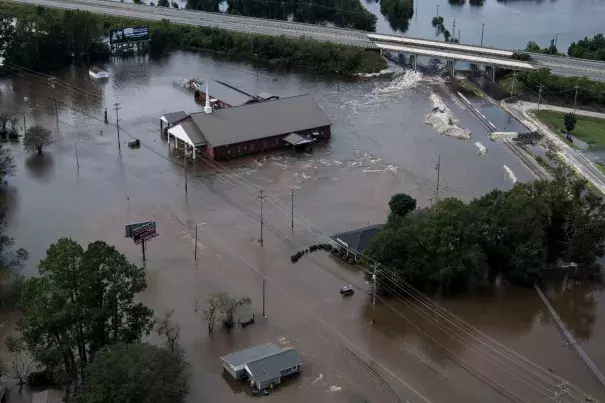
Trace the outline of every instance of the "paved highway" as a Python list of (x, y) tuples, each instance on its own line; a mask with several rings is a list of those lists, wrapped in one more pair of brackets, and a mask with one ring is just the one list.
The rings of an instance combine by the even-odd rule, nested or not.
[[(392, 44), (400, 43), (403, 48), (411, 47), (423, 50), (417, 54), (428, 55), (432, 53), (434, 57), (443, 56), (444, 51), (455, 58), (458, 54), (458, 60), (467, 60), (469, 55), (480, 58), (492, 58), (500, 60), (508, 57), (513, 52), (508, 50), (448, 43), (423, 39), (379, 34), (369, 34), (363, 31), (349, 29), (328, 27), (317, 25), (239, 16), (220, 13), (213, 13), (134, 4), (102, 0), (9, 0), (15, 2), (67, 9), (78, 9), (97, 13), (122, 16), (150, 20), (158, 20), (167, 19), (173, 22), (188, 25), (214, 27), (246, 33), (272, 35), (284, 35), (290, 37), (309, 37), (317, 40), (369, 48), (377, 48), (375, 41)], [(549, 67), (554, 74), (564, 76), (583, 76), (591, 79), (605, 81), (605, 62), (545, 55), (541, 54), (531, 54), (532, 58), (531, 63), (536, 67)]]
[(39, 5), (58, 8), (83, 10), (96, 13), (114, 15), (151, 20), (158, 20), (167, 19), (173, 22), (188, 25), (215, 27), (233, 31), (257, 34), (274, 35), (283, 35), (291, 37), (300, 37), (304, 36), (318, 40), (370, 48), (375, 46), (364, 31), (326, 27), (319, 25), (237, 16), (220, 13), (212, 13), (126, 3), (96, 0), (10, 0), (15, 2)]

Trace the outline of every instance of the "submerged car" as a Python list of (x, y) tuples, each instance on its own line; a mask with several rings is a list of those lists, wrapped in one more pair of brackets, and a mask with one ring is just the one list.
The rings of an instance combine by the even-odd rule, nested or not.
[(354, 294), (354, 289), (352, 285), (345, 285), (345, 286), (341, 288), (340, 293), (344, 296), (349, 296)]

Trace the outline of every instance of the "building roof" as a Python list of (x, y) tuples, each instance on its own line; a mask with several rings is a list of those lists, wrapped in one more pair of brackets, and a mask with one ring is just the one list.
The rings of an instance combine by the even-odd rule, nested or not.
[(256, 103), (235, 107), (215, 110), (211, 114), (199, 113), (190, 114), (192, 118), (210, 144), (215, 147), (286, 134), (299, 131), (332, 125), (330, 121), (321, 109), (309, 95), (302, 95), (270, 101)]
[(253, 97), (246, 93), (237, 89), (234, 87), (220, 81), (214, 80), (216, 82), (209, 86), (210, 97), (221, 101), (233, 107), (243, 105), (252, 101), (256, 101)]
[(261, 383), (281, 376), (280, 371), (297, 366), (302, 365), (302, 359), (298, 352), (292, 348), (285, 348), (282, 352), (260, 359), (250, 363), (246, 364), (246, 369), (255, 380)]
[(168, 124), (172, 124), (177, 122), (183, 119), (189, 115), (183, 111), (177, 111), (175, 112), (167, 113), (159, 117), (161, 120)]
[(267, 343), (238, 351), (225, 356), (221, 357), (222, 360), (234, 368), (241, 367), (247, 364), (272, 355), (281, 353), (284, 349), (277, 346), (272, 343)]
[(383, 224), (374, 225), (365, 227), (346, 232), (336, 234), (331, 237), (336, 241), (340, 240), (346, 243), (350, 249), (362, 253), (369, 247), (371, 239), (380, 232), (383, 227)]
[(189, 117), (187, 117), (178, 124), (168, 129), (168, 133), (193, 146), (203, 145), (207, 143), (206, 139), (193, 120)]

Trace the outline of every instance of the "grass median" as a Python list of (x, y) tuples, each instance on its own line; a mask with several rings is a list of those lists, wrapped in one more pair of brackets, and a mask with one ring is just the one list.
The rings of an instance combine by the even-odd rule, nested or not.
[[(605, 146), (605, 119), (577, 115), (577, 121), (576, 126), (572, 133), (573, 135), (584, 142), (593, 144), (596, 146)], [(565, 113), (548, 110), (541, 110), (536, 112), (536, 116), (544, 123), (546, 124), (558, 134), (566, 133), (566, 130), (564, 120)]]

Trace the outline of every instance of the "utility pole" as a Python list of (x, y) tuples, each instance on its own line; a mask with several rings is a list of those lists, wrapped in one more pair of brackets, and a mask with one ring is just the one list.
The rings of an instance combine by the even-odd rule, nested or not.
[(439, 194), (440, 176), (440, 154), (438, 154), (438, 161), (436, 165), (437, 175), (436, 194), (436, 196), (435, 201), (437, 202), (439, 198)]
[(485, 23), (482, 23), (481, 39), (480, 46), (483, 46), (484, 31)]
[(579, 86), (576, 85), (575, 88), (574, 104), (574, 108), (573, 112), (574, 116), (576, 114), (577, 100)]
[(260, 200), (260, 217), (261, 221), (260, 234), (260, 243), (262, 247), (263, 245), (263, 228), (264, 224), (263, 217), (263, 201), (266, 196), (264, 194), (264, 189), (260, 189), (260, 196), (258, 197)]
[(26, 115), (24, 111), (23, 114), (23, 119), (24, 135), (27, 130), (26, 123)]
[[(513, 70), (513, 79), (511, 87), (511, 90), (510, 92), (511, 98), (514, 94), (514, 90), (516, 75), (516, 70)], [(510, 117), (510, 114), (509, 115)]]
[(291, 187), (291, 228), (294, 229), (294, 189), (295, 188)]
[(188, 157), (187, 159), (188, 155), (187, 145), (185, 149), (184, 162), (185, 180), (185, 192), (187, 195), (188, 191)]
[(146, 260), (145, 249), (145, 239), (143, 238), (141, 243), (142, 247), (142, 256), (144, 262)]
[(77, 148), (77, 144), (78, 143), (74, 142), (75, 153), (77, 165), (77, 169), (79, 173), (79, 161)]
[(262, 290), (263, 294), (262, 301), (262, 314), (265, 319), (266, 319), (265, 308), (265, 282), (266, 282), (264, 277), (263, 276), (262, 285)]
[(543, 84), (540, 84), (539, 87), (538, 100), (538, 104), (537, 109), (539, 112), (540, 108), (541, 98), (543, 88)]
[(121, 109), (119, 106), (119, 102), (116, 101), (114, 104), (114, 109), (116, 112), (116, 120), (117, 132), (118, 142), (119, 152), (121, 153), (120, 133), (119, 122), (119, 112), (117, 112)]
[(56, 119), (56, 123), (57, 127), (59, 126), (58, 111), (56, 96), (55, 85), (56, 78), (55, 77), (51, 77), (47, 80), (49, 80), (49, 84), (53, 91), (53, 98), (54, 102)]
[(461, 31), (459, 27), (458, 36), (458, 43), (460, 43), (460, 31)]
[(439, 4), (437, 4), (437, 12), (436, 17), (439, 17)]
[(194, 260), (197, 260), (197, 256), (198, 242), (198, 227), (203, 224), (197, 224), (195, 228), (195, 245), (194, 256)]
[(373, 298), (372, 303), (373, 313), (372, 324), (376, 323), (375, 322), (375, 304), (376, 300), (377, 284), (377, 268), (378, 264), (376, 263), (374, 266), (374, 271), (372, 276), (373, 280)]
[(455, 39), (455, 29), (456, 21), (454, 17), (453, 22), (452, 36), (452, 40)]

